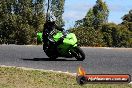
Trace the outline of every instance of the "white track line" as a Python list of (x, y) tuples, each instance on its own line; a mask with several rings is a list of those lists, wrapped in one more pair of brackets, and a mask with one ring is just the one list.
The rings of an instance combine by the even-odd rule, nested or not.
[(132, 80), (131, 82), (128, 84), (132, 84)]
[[(70, 75), (75, 76), (78, 74), (76, 73), (71, 73), (67, 71), (68, 72), (58, 71), (50, 70), (38, 69), (31, 68), (21, 67), (12, 66), (0, 65), (0, 67), (14, 67), (20, 69), (18, 68), (25, 70), (36, 70), (45, 72), (49, 72), (62, 73)], [(132, 80), (131, 82), (128, 84), (132, 84)]]
[(74, 76), (76, 76), (76, 73), (71, 73), (67, 71), (68, 72), (58, 71), (50, 70), (38, 69), (30, 68), (24, 67), (20, 67), (12, 66), (0, 65), (0, 67), (12, 67), (19, 68), (25, 70), (36, 70), (40, 71), (49, 72), (61, 73), (68, 74)]

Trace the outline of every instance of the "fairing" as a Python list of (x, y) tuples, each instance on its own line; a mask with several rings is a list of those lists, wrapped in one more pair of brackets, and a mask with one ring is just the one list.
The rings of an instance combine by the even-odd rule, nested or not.
[[(64, 38), (63, 43), (66, 44), (71, 45), (75, 45), (77, 43), (77, 39), (74, 33), (68, 33), (70, 34), (66, 34), (68, 35)], [(53, 36), (53, 37), (56, 42), (63, 36), (62, 32), (58, 32), (57, 34)]]

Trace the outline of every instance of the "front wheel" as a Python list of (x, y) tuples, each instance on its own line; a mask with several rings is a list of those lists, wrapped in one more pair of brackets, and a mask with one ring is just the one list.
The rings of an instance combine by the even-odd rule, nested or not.
[(85, 53), (83, 51), (80, 47), (76, 47), (75, 46), (74, 51), (73, 53), (75, 58), (79, 61), (83, 61), (85, 58)]

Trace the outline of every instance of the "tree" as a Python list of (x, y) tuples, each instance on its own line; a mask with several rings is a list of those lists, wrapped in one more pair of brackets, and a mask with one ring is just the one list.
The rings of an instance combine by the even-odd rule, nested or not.
[(104, 2), (101, 0), (97, 0), (95, 6), (94, 4), (93, 8), (89, 9), (89, 10), (84, 18), (80, 20), (77, 20), (75, 23), (75, 27), (81, 26), (82, 24), (82, 26), (93, 27), (96, 29), (100, 29), (99, 28), (103, 23), (107, 23), (108, 22), (108, 18), (109, 12), (108, 7), (105, 2)]
[(6, 42), (11, 41), (10, 37), (12, 34), (15, 28), (14, 23), (15, 25), (15, 17), (12, 12), (13, 12), (12, 5), (13, 7), (14, 0), (4, 0), (0, 1), (0, 29), (1, 39), (3, 42), (4, 43), (8, 43)]
[(32, 38), (34, 41), (37, 36), (37, 32), (42, 32), (44, 23), (45, 21), (45, 11), (44, 13), (45, 9), (44, 8), (45, 0), (33, 0), (35, 1), (31, 3), (33, 3), (33, 11), (32, 15), (33, 13), (32, 17), (33, 15), (32, 20), (32, 24), (34, 31), (32, 37)]
[(84, 22), (84, 19), (79, 20), (75, 21), (75, 23), (74, 27), (77, 28), (81, 26), (83, 26)]
[(96, 4), (93, 8), (89, 9), (89, 10), (84, 18), (80, 20), (77, 20), (75, 23), (75, 28), (73, 32), (77, 35), (78, 38), (81, 45), (92, 46), (105, 46), (106, 44), (104, 43), (103, 36), (100, 30), (96, 30), (98, 29), (102, 29), (98, 27), (102, 26), (102, 24), (107, 23), (108, 19), (108, 15), (109, 13), (107, 5), (101, 0), (97, 0)]
[(94, 25), (94, 21), (95, 15), (94, 17), (93, 10), (91, 8), (87, 13), (84, 19), (84, 26), (89, 27), (93, 27), (94, 26), (93, 23)]
[(64, 22), (62, 18), (62, 16), (64, 12), (64, 6), (65, 0), (52, 0), (51, 3), (52, 7), (51, 5), (51, 10), (56, 19), (56, 22), (58, 26), (64, 26)]
[(104, 42), (106, 42), (106, 45), (109, 47), (132, 47), (132, 38), (131, 37), (132, 33), (129, 31), (128, 31), (126, 27), (121, 25), (117, 25), (113, 23), (106, 23), (108, 24), (104, 24), (103, 23), (102, 28), (101, 30), (104, 37), (103, 38)]
[(105, 44), (103, 40), (103, 37), (100, 31), (101, 30), (95, 30), (95, 29), (91, 27), (87, 28), (87, 27), (80, 26), (77, 28), (70, 29), (71, 32), (75, 33), (75, 34), (77, 37), (79, 45), (84, 46), (97, 46), (95, 47), (99, 46), (97, 47), (101, 46), (105, 46)]
[(122, 17), (123, 22), (121, 24), (126, 26), (128, 29), (128, 30), (132, 31), (132, 10), (130, 10), (128, 14), (127, 14)]
[(0, 0), (0, 34), (1, 40), (4, 42), (2, 43), (7, 42), (9, 43), (10, 40), (12, 40), (16, 41), (20, 44), (27, 44), (32, 43), (33, 38), (35, 38), (37, 34), (38, 31), (42, 31), (43, 30), (43, 26), (45, 18), (44, 7), (45, 0)]
[(130, 10), (128, 14), (127, 14), (122, 17), (123, 21), (125, 21), (132, 22), (132, 10)]
[(45, 5), (43, 5), (45, 1), (46, 0), (34, 0), (36, 1), (32, 4), (34, 5), (33, 12), (33, 27), (34, 27), (36, 32), (41, 31), (42, 31), (44, 22), (45, 20), (44, 6)]
[(76, 27), (76, 28), (80, 26), (91, 27), (93, 27), (94, 17), (93, 10), (91, 8), (87, 13), (85, 17), (83, 19), (79, 20), (76, 21), (74, 27)]
[(97, 29), (102, 25), (100, 24), (107, 23), (108, 22), (108, 18), (109, 12), (108, 7), (105, 2), (104, 2), (101, 0), (97, 0), (96, 3), (93, 8), (94, 20), (94, 25), (95, 29)]

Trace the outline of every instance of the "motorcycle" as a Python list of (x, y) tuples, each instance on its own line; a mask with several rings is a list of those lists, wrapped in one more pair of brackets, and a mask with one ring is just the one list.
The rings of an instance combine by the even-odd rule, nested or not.
[[(77, 39), (74, 33), (71, 33), (67, 31), (60, 31), (56, 32), (52, 31), (53, 33), (51, 33), (49, 32), (50, 28), (46, 28), (45, 26), (45, 30), (44, 28), (43, 33), (37, 33), (37, 37), (39, 41), (43, 41), (43, 49), (46, 54), (49, 58), (54, 60), (59, 57), (63, 57), (70, 58), (74, 57), (79, 61), (83, 61), (85, 59), (85, 55), (83, 51), (77, 44)], [(50, 20), (51, 16), (48, 15), (50, 15), (49, 10), (49, 0), (48, 1), (48, 5), (46, 17), (46, 21), (47, 23), (49, 22), (51, 24), (54, 22)], [(47, 26), (51, 27), (50, 25)], [(54, 32), (56, 34), (53, 34)], [(60, 42), (61, 40), (61, 44)]]
[[(83, 51), (77, 44), (77, 39), (74, 33), (70, 33), (67, 31), (60, 31), (53, 35), (53, 38), (48, 38), (49, 34), (48, 33), (44, 31), (43, 34), (43, 40), (44, 44), (43, 45), (43, 49), (47, 56), (51, 59), (55, 59), (59, 57), (71, 58), (74, 57), (79, 61), (83, 61), (85, 59), (85, 55)], [(63, 40), (61, 44), (58, 44), (58, 43), (63, 37)], [(53, 42), (54, 41), (56, 42)]]

